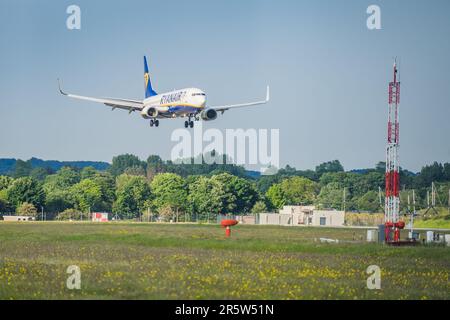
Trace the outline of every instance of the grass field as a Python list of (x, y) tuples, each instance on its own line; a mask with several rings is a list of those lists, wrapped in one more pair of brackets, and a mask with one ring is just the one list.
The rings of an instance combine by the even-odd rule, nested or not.
[[(398, 248), (366, 243), (349, 243), (329, 244), (317, 242), (315, 238), (324, 237), (344, 240), (365, 239), (366, 230), (262, 226), (238, 226), (234, 228), (230, 239), (224, 239), (224, 230), (216, 225), (195, 225), (112, 223), (107, 224), (42, 222), (30, 223), (1, 223), (0, 224), (0, 299), (450, 299), (450, 247), (406, 247)], [(378, 265), (381, 269), (381, 290), (368, 290), (366, 284), (366, 270), (369, 265)], [(81, 290), (66, 289), (67, 268), (72, 264), (81, 268)]]
[(440, 229), (438, 228), (446, 229), (450, 229), (450, 220), (446, 219), (433, 219), (429, 220), (422, 220), (418, 221), (413, 225), (417, 228), (435, 228)]

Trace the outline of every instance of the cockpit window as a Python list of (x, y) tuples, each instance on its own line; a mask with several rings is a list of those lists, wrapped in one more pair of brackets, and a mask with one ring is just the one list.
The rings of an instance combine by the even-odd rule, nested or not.
[(193, 93), (192, 96), (206, 96), (206, 94), (204, 93)]

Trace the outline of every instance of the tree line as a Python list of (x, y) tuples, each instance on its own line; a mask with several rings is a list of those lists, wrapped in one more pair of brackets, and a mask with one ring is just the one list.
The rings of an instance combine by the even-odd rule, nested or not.
[[(23, 214), (39, 216), (41, 210), (47, 212), (50, 219), (70, 219), (88, 218), (88, 212), (111, 212), (119, 219), (134, 219), (151, 216), (166, 220), (170, 219), (179, 221), (208, 219), (218, 214), (247, 214), (274, 211), (285, 205), (312, 204), (324, 208), (343, 209), (353, 211), (382, 212), (379, 189), (384, 190), (384, 163), (380, 162), (373, 168), (346, 172), (338, 160), (330, 161), (319, 165), (313, 170), (298, 170), (289, 166), (279, 170), (275, 175), (254, 177), (249, 175), (243, 167), (230, 164), (192, 164), (194, 159), (185, 165), (162, 160), (159, 156), (150, 155), (145, 162), (130, 154), (115, 156), (107, 170), (97, 170), (92, 167), (77, 168), (65, 166), (55, 172), (45, 168), (30, 168), (18, 160), (13, 174), (0, 176), (0, 213), (13, 212)], [(400, 171), (402, 187), (401, 199), (404, 204), (411, 189), (416, 190), (417, 208), (426, 207), (426, 195), (432, 181), (438, 183), (439, 202), (448, 204), (448, 190), (450, 186), (450, 164), (435, 163), (425, 167), (417, 174), (404, 170)]]

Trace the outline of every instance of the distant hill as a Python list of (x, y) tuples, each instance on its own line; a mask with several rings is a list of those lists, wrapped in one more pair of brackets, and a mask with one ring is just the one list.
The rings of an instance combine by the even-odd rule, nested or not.
[[(48, 168), (55, 172), (64, 166), (68, 166), (82, 169), (82, 168), (90, 166), (100, 171), (107, 170), (110, 166), (110, 164), (106, 162), (94, 161), (68, 161), (48, 160), (44, 160), (34, 157), (26, 161), (30, 163), (32, 168)], [(0, 175), (4, 175), (13, 174), (15, 170), (17, 159), (11, 158), (0, 158)], [(262, 174), (258, 171), (244, 170), (245, 175), (252, 178), (257, 178)]]
[[(371, 171), (373, 171), (373, 169), (353, 169), (349, 171), (349, 172), (361, 174), (366, 174)], [(415, 176), (419, 174), (420, 173), (417, 173), (404, 169), (401, 168), (402, 172), (407, 175), (410, 176)]]
[[(54, 171), (56, 171), (65, 166), (69, 166), (82, 169), (82, 168), (90, 166), (98, 170), (105, 170), (109, 168), (110, 164), (106, 162), (92, 161), (68, 161), (46, 160), (39, 159), (34, 157), (28, 160), (31, 164), (32, 168), (42, 167), (43, 168), (49, 168)], [(0, 158), (0, 175), (10, 174), (14, 172), (17, 159), (9, 158)]]
[(15, 163), (16, 163), (16, 159), (0, 159), (0, 175), (8, 174), (14, 171)]
[(248, 177), (257, 179), (258, 178), (261, 176), (261, 172), (257, 171), (250, 170), (246, 170), (245, 172)]

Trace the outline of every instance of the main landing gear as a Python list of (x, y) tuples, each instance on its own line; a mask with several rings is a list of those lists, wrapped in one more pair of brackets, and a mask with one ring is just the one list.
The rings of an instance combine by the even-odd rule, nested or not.
[[(192, 116), (191, 115), (189, 116), (187, 122), (186, 120), (184, 124), (186, 129), (187, 128), (189, 127), (192, 128), (194, 127), (194, 121), (191, 120)], [(194, 118), (195, 120), (199, 120), (195, 118), (195, 115)]]
[(158, 127), (159, 125), (159, 120), (155, 119), (156, 120), (152, 119), (150, 121), (150, 126), (153, 127), (153, 126)]

